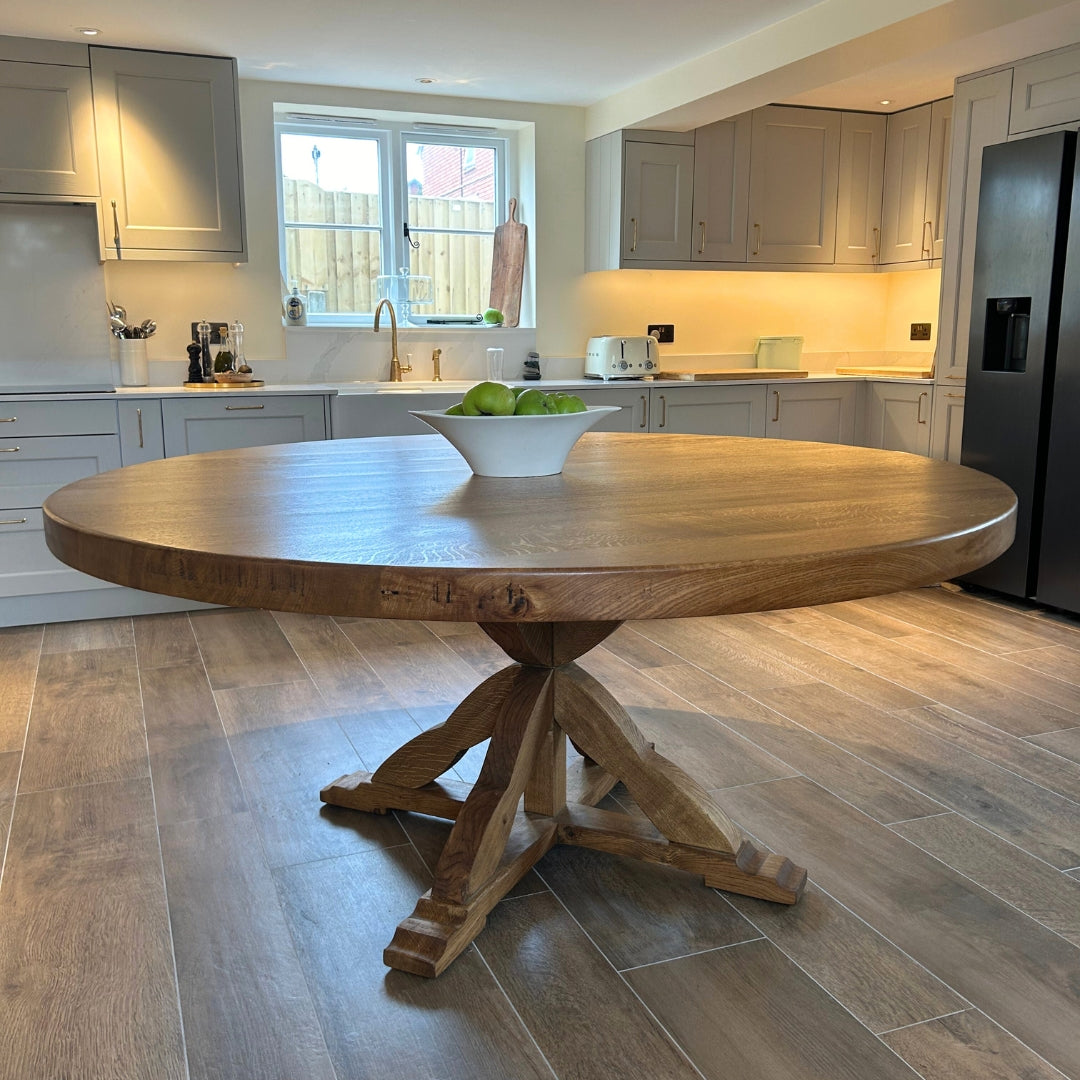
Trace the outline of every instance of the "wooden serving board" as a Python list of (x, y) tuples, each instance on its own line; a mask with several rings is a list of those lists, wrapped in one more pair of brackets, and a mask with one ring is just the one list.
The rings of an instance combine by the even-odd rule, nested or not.
[(907, 367), (884, 365), (880, 366), (837, 367), (836, 374), (855, 375), (928, 379), (932, 377), (932, 370), (928, 367)]
[(663, 380), (697, 381), (745, 380), (799, 378), (808, 377), (808, 371), (802, 370), (744, 368), (740, 369), (728, 369), (711, 372), (660, 371), (655, 378)]
[(508, 218), (506, 222), (495, 227), (494, 233), (491, 280), (488, 306), (504, 313), (504, 326), (513, 327), (519, 325), (520, 307), (527, 227), (515, 220), (517, 198), (510, 198), (509, 203)]

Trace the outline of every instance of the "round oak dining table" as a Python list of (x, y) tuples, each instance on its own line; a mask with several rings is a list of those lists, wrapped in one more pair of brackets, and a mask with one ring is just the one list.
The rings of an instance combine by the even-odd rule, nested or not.
[[(906, 454), (840, 445), (692, 435), (589, 433), (581, 438), (558, 475), (528, 478), (477, 477), (438, 435), (311, 442), (212, 452), (139, 464), (85, 478), (50, 495), (44, 506), (46, 542), (57, 557), (81, 571), (120, 585), (216, 604), (340, 616), (477, 623), (507, 654), (510, 664), (479, 684), (443, 722), (407, 742), (373, 771), (341, 776), (321, 790), (322, 801), (363, 811), (411, 810), (454, 820), (430, 888), (398, 927), (383, 957), (390, 967), (435, 977), (477, 936), (497, 901), (556, 843), (576, 845), (691, 870), (708, 886), (787, 904), (797, 902), (807, 875), (788, 858), (758, 850), (694, 780), (648, 743), (610, 691), (574, 662), (626, 621), (705, 616), (823, 604), (934, 584), (977, 568), (1001, 554), (1013, 540), (1016, 497), (1002, 482), (962, 466)], [(488, 748), (476, 784), (466, 785), (443, 776), (469, 748), (487, 740)], [(600, 809), (596, 805), (621, 780), (644, 813), (644, 818)]]

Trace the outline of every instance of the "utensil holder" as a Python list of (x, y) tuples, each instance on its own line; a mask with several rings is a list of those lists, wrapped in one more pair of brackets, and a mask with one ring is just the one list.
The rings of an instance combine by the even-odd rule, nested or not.
[(120, 381), (123, 386), (145, 386), (148, 382), (148, 365), (146, 343), (146, 338), (122, 338), (117, 341), (120, 366)]

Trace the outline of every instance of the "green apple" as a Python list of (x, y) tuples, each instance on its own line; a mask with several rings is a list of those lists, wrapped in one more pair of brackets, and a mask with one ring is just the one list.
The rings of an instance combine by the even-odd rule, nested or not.
[(462, 403), (463, 413), (468, 416), (493, 415), (513, 415), (517, 399), (510, 387), (502, 383), (486, 381), (475, 385), (465, 393)]
[(445, 415), (456, 415), (454, 416), (464, 415), (463, 403), (458, 403), (445, 410)]
[(513, 392), (515, 395), (515, 397), (520, 397), (524, 393), (527, 388), (523, 386), (516, 386), (512, 388)]
[(555, 411), (560, 414), (569, 413), (575, 413), (587, 411), (587, 407), (585, 403), (579, 396), (562, 393), (555, 394)]
[(505, 320), (503, 313), (497, 309), (493, 308), (487, 308), (483, 315), (483, 320), (485, 324), (493, 325), (502, 324)]
[(555, 404), (547, 394), (536, 388), (525, 389), (519, 397), (514, 411), (515, 415), (548, 415), (556, 412)]

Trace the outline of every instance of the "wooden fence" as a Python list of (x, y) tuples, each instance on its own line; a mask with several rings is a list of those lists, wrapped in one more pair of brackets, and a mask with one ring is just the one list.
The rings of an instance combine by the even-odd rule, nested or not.
[[(413, 233), (421, 247), (410, 252), (410, 274), (432, 276), (434, 303), (417, 307), (416, 314), (475, 314), (488, 308), (493, 243), (494, 205), (473, 200), (409, 196), (409, 228), (487, 229), (487, 235), (459, 235), (445, 232)], [(378, 231), (363, 229), (305, 229), (301, 226), (286, 227), (287, 280), (299, 282), (300, 291), (326, 290), (326, 311), (345, 313), (372, 313), (379, 298), (376, 277), (384, 273), (398, 273), (399, 267), (382, 267)], [(284, 180), (284, 219), (292, 223), (379, 225), (378, 196), (328, 191), (307, 180)]]

